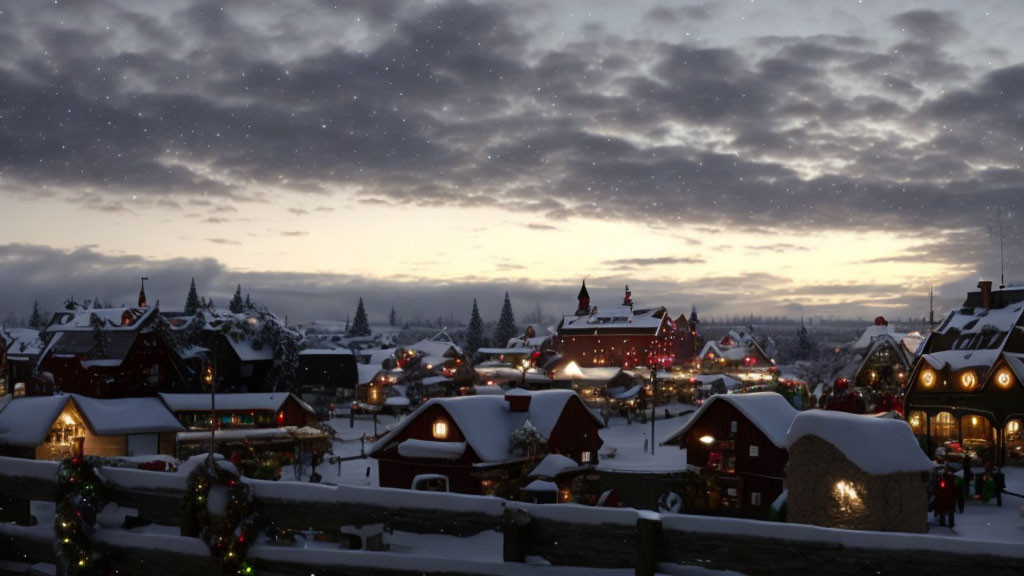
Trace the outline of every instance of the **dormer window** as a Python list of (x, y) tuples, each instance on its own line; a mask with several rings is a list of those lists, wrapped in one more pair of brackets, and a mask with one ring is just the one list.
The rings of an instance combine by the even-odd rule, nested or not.
[(432, 435), (435, 439), (442, 440), (448, 439), (449, 433), (449, 426), (447, 421), (443, 419), (434, 420), (432, 427)]

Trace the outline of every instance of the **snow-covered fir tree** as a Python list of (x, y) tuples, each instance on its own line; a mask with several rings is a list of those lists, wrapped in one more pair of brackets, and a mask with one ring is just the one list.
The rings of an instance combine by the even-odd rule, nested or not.
[(465, 339), (465, 352), (468, 358), (472, 360), (477, 352), (483, 345), (484, 334), (483, 333), (484, 328), (478, 307), (477, 300), (474, 299)]
[(506, 292), (501, 312), (495, 330), (495, 343), (499, 346), (505, 346), (509, 340), (517, 336), (519, 332), (515, 320), (508, 292)]
[(398, 319), (396, 311), (393, 305), (392, 306), (389, 315), (389, 325), (393, 327), (398, 326)]
[(194, 278), (192, 277), (189, 290), (186, 297), (184, 308), (184, 312), (187, 314), (193, 315), (200, 309), (200, 302), (196, 287)]
[(244, 309), (244, 303), (242, 299), (240, 285), (237, 285), (236, 291), (234, 295), (229, 303), (229, 310), (233, 313), (241, 313)]
[(46, 325), (46, 321), (39, 308), (38, 301), (34, 301), (31, 315), (29, 319), (29, 327), (36, 330), (40, 330), (44, 329)]
[(254, 308), (254, 306), (250, 298), (250, 296), (247, 292), (243, 307), (244, 307), (245, 310), (250, 310)]
[(794, 353), (795, 360), (810, 360), (815, 356), (816, 348), (814, 342), (810, 339), (808, 330), (801, 319), (801, 326), (797, 333), (797, 340)]
[(367, 314), (365, 310), (362, 298), (359, 298), (356, 312), (354, 318), (347, 328), (346, 336), (350, 337), (359, 336), (370, 336), (372, 332), (369, 325)]
[(528, 418), (517, 429), (513, 431), (510, 441), (510, 450), (516, 455), (533, 458), (545, 456), (547, 448), (546, 440)]

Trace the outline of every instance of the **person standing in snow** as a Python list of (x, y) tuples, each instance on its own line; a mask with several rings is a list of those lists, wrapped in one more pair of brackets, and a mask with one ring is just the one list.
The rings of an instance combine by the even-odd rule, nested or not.
[(956, 479), (951, 469), (947, 467), (940, 477), (935, 491), (934, 506), (934, 510), (939, 518), (940, 526), (946, 526), (947, 516), (951, 530), (955, 525), (956, 491)]

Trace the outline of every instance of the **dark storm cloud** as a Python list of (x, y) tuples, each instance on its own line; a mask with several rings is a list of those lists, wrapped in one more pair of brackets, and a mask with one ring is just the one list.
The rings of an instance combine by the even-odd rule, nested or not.
[[(1024, 67), (1013, 65), (973, 78), (950, 44), (970, 37), (955, 14), (925, 10), (895, 14), (887, 21), (899, 34), (892, 45), (859, 34), (753, 38), (749, 50), (703, 41), (659, 41), (592, 26), (565, 45), (544, 44), (510, 6), (455, 0), (426, 4), (392, 2), (312, 3), (263, 1), (211, 5), (205, 2), (177, 3), (158, 13), (132, 3), (15, 4), (0, 21), (5, 62), (0, 68), (0, 161), (6, 194), (57, 196), (101, 210), (133, 210), (126, 197), (137, 194), (139, 206), (173, 197), (184, 205), (219, 211), (293, 190), (325, 197), (340, 189), (353, 190), (365, 204), (515, 207), (533, 214), (638, 220), (667, 225), (682, 222), (754, 230), (792, 221), (815, 230), (898, 230), (964, 258), (979, 257), (989, 246), (984, 232), (962, 244), (946, 243), (943, 230), (985, 230), (997, 205), (1019, 213), (1022, 195), (1021, 146), (1024, 139)], [(714, 4), (696, 7), (654, 8), (644, 20), (700, 26), (714, 24)], [(303, 217), (332, 208), (306, 202), (288, 213)], [(1019, 243), (1021, 231), (1009, 226), (1006, 238)]]

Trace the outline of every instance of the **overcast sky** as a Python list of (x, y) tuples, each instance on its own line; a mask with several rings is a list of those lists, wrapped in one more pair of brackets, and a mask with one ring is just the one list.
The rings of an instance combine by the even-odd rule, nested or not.
[(236, 285), (294, 321), (346, 318), (362, 295), (372, 318), (384, 319), (393, 304), (402, 317), (468, 316), (475, 297), (486, 320), (496, 318), (506, 289), (517, 312), (572, 313), (580, 280), (586, 277), (596, 304), (617, 304), (627, 282), (638, 304), (665, 304), (675, 316), (696, 305), (703, 315), (926, 316), (929, 286), (935, 285), (940, 310), (953, 306), (982, 278), (999, 281), (1001, 227), (1007, 283), (1024, 280), (1020, 218), (1024, 192), (1024, 3), (1010, 2), (807, 0), (680, 2), (601, 0), (546, 2), (240, 0), (221, 2), (58, 1), (3, 3), (0, 14), (0, 315), (27, 315), (34, 299), (51, 311), (70, 295), (130, 303), (146, 275), (149, 297), (166, 309), (180, 308), (192, 276), (203, 294), (223, 306)]

